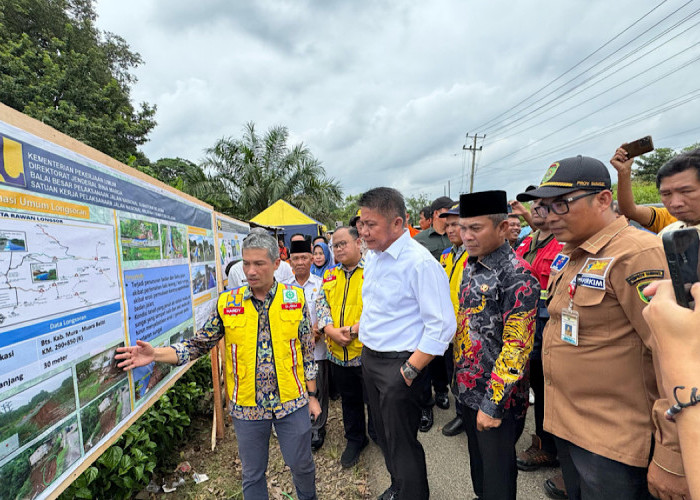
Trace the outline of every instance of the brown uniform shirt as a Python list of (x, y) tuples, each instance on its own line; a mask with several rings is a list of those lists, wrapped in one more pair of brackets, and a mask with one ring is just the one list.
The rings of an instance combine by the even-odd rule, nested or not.
[[(575, 249), (567, 244), (552, 265), (549, 286), (549, 320), (543, 335), (542, 357), (545, 381), (545, 407), (544, 428), (551, 433), (596, 454), (633, 466), (644, 467), (648, 465), (652, 436), (656, 426), (656, 444), (654, 459), (662, 468), (678, 474), (683, 474), (676, 431), (673, 424), (664, 419), (663, 413), (669, 405), (667, 401), (660, 400), (652, 355), (652, 335), (641, 313), (647, 302), (640, 293), (648, 282), (668, 275), (666, 261), (661, 242), (655, 235), (630, 227), (622, 216)], [(578, 346), (562, 341), (562, 310), (569, 307), (570, 299), (569, 285), (575, 280), (580, 275), (573, 299), (573, 309), (578, 312)]]

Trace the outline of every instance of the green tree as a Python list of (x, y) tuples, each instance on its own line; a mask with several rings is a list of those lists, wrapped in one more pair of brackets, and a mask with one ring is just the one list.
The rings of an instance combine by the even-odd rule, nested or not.
[(410, 219), (410, 223), (413, 227), (418, 224), (420, 211), (424, 207), (431, 204), (431, 199), (430, 201), (426, 194), (422, 193), (416, 196), (410, 196), (405, 198), (406, 206)]
[(202, 166), (207, 171), (211, 171), (214, 179), (222, 182), (234, 206), (226, 212), (243, 219), (250, 219), (279, 199), (285, 200), (310, 216), (320, 221), (328, 221), (333, 211), (342, 200), (342, 191), (338, 182), (328, 177), (321, 163), (304, 144), (300, 143), (290, 148), (287, 144), (289, 133), (285, 126), (273, 126), (262, 137), (257, 133), (253, 122), (249, 122), (244, 128), (242, 139), (224, 138), (218, 140), (214, 146), (206, 149), (206, 158)]
[[(638, 204), (642, 204), (661, 203), (660, 196), (656, 187), (655, 183), (632, 180), (632, 190), (635, 202)], [(614, 197), (617, 200), (617, 184), (613, 184), (612, 188)]]
[(0, 102), (29, 115), (121, 161), (137, 154), (137, 147), (146, 142), (148, 133), (155, 127), (155, 107), (143, 102), (138, 110), (131, 104), (130, 87), (136, 80), (131, 71), (143, 62), (138, 54), (131, 51), (125, 40), (116, 35), (98, 30), (95, 25), (96, 15), (92, 0), (1, 0), (0, 6)]
[(658, 170), (667, 162), (678, 154), (671, 148), (658, 148), (646, 155), (642, 155), (635, 160), (635, 164), (637, 168), (633, 170), (633, 179), (637, 181), (646, 182), (655, 182)]
[(356, 215), (359, 209), (359, 203), (358, 203), (360, 195), (347, 195), (344, 199), (331, 213), (328, 221), (325, 221), (330, 229), (334, 229), (336, 221), (341, 221), (343, 225), (347, 225), (352, 217)]
[(136, 165), (137, 169), (175, 188), (199, 199), (213, 206), (215, 210), (225, 213), (230, 212), (233, 206), (233, 202), (229, 196), (225, 185), (221, 178), (213, 175), (207, 175), (201, 167), (188, 160), (180, 158), (163, 158), (147, 165)]

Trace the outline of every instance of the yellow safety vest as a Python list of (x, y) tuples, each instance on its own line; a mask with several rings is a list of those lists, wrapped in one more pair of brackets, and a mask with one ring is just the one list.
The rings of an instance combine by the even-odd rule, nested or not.
[[(338, 327), (354, 325), (359, 321), (362, 311), (362, 300), (363, 268), (356, 267), (349, 280), (346, 277), (345, 272), (339, 265), (325, 271), (322, 287), (331, 310), (331, 315), (333, 322), (333, 326)], [(335, 358), (344, 361), (352, 360), (361, 354), (362, 348), (360, 341), (356, 338), (346, 347), (341, 346), (326, 335), (326, 342), (330, 351)]]
[(465, 263), (468, 257), (467, 251), (463, 252), (459, 259), (455, 262), (453, 262), (454, 256), (454, 252), (450, 251), (447, 254), (443, 253), (441, 260), (448, 277), (450, 286), (450, 293), (451, 299), (455, 313), (455, 317), (457, 316), (459, 308), (459, 294)]
[[(225, 329), (225, 347), (227, 387), (230, 400), (239, 406), (256, 407), (256, 376), (258, 333), (258, 312), (250, 299), (243, 300), (247, 285), (219, 295), (217, 308)], [(306, 389), (301, 343), (298, 337), (298, 327), (303, 318), (303, 309), (305, 302), (303, 289), (290, 285), (283, 285), (278, 283), (274, 298), (269, 309), (270, 328), (275, 367), (281, 403), (300, 398)]]

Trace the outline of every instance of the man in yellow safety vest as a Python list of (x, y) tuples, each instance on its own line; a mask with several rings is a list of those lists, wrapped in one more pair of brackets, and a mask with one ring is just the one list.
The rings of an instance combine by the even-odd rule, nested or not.
[(341, 457), (341, 465), (345, 468), (352, 467), (359, 459), (360, 453), (368, 444), (365, 421), (365, 407), (360, 355), (363, 347), (358, 338), (359, 321), (362, 311), (362, 292), (364, 265), (361, 252), (362, 244), (355, 227), (338, 227), (333, 235), (332, 247), (335, 259), (339, 264), (325, 271), (321, 293), (317, 301), (316, 311), (319, 330), (325, 334), (328, 348), (327, 357), (330, 362), (332, 376), (341, 395), (344, 427), (347, 445)]
[(155, 361), (183, 365), (210, 350), (221, 338), (225, 338), (225, 369), (231, 413), (237, 438), (242, 468), (242, 482), (244, 498), (268, 499), (266, 477), (268, 445), (273, 422), (285, 461), (291, 470), (298, 499), (316, 499), (315, 468), (311, 448), (311, 423), (309, 415), (315, 418), (321, 413), (316, 391), (313, 337), (307, 305), (302, 288), (277, 283), (273, 274), (280, 262), (277, 241), (263, 230), (253, 230), (242, 244), (243, 268), (249, 285), (225, 292), (219, 296), (216, 313), (192, 339), (166, 347), (153, 348), (148, 342), (137, 341), (137, 345), (118, 349), (119, 366), (129, 370)]

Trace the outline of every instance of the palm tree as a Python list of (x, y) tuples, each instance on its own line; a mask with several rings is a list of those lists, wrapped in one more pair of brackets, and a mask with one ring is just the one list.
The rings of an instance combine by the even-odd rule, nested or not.
[(144, 166), (137, 166), (138, 169), (177, 189), (195, 197), (213, 206), (215, 210), (226, 213), (230, 211), (233, 205), (232, 201), (228, 196), (226, 188), (221, 180), (214, 176), (206, 174), (201, 167), (190, 161), (180, 158), (162, 158), (154, 163)]
[(261, 138), (256, 132), (254, 123), (248, 122), (244, 128), (242, 139), (222, 138), (212, 147), (207, 149), (202, 167), (212, 173), (212, 178), (221, 181), (233, 203), (233, 208), (226, 212), (243, 219), (250, 219), (279, 199), (283, 199), (316, 219), (327, 219), (331, 212), (342, 199), (342, 191), (338, 182), (328, 177), (320, 161), (315, 158), (307, 147), (301, 143), (289, 148), (287, 142), (289, 134), (287, 128), (282, 126), (271, 127)]

